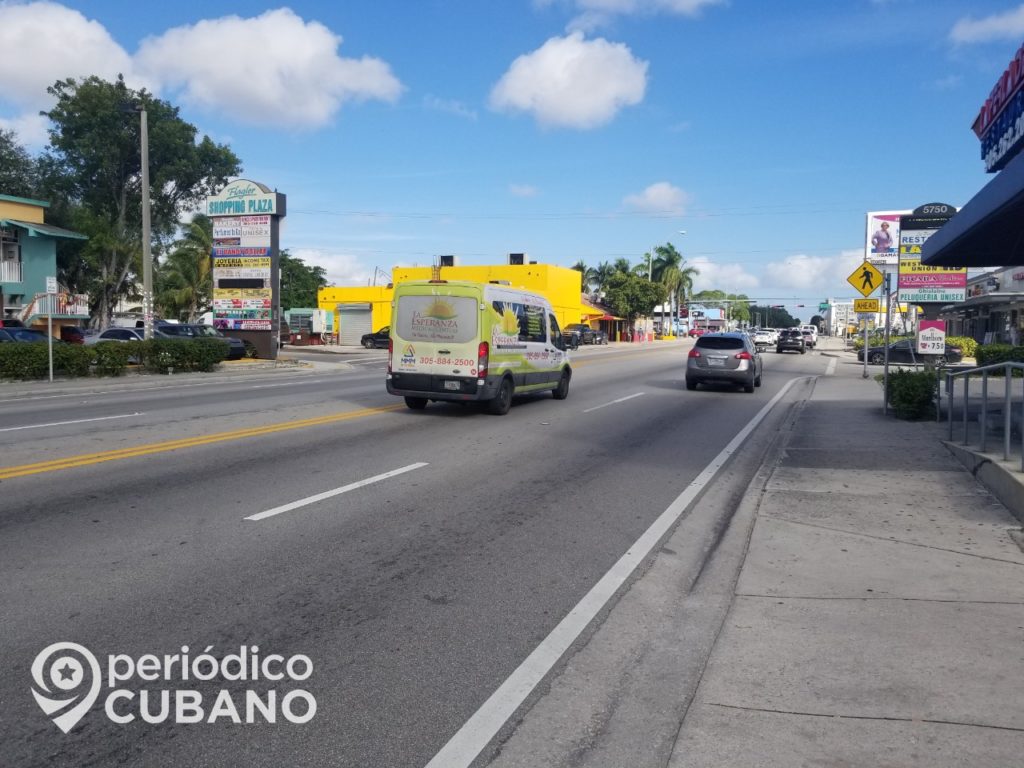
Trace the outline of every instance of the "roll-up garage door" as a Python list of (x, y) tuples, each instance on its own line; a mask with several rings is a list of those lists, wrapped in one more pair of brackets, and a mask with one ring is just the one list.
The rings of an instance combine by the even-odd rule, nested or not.
[(367, 303), (343, 303), (337, 305), (339, 320), (339, 343), (343, 345), (359, 345), (362, 335), (373, 332), (372, 323), (371, 305)]

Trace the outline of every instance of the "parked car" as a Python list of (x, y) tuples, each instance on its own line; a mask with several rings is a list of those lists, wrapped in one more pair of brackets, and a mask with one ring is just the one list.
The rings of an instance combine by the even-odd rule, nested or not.
[(158, 331), (166, 337), (188, 339), (209, 337), (222, 339), (228, 342), (228, 351), (226, 359), (231, 360), (240, 359), (246, 355), (246, 345), (242, 340), (227, 336), (220, 331), (210, 326), (205, 325), (161, 323), (158, 327), (154, 328), (154, 332)]
[(368, 349), (379, 348), (388, 348), (389, 344), (390, 330), (390, 326), (386, 326), (373, 333), (365, 334), (361, 337), (361, 342), (362, 346)]
[[(905, 364), (920, 363), (927, 357), (916, 352), (914, 339), (903, 339), (889, 344), (889, 363)], [(959, 363), (962, 359), (962, 348), (946, 344), (944, 353), (938, 357), (937, 363)], [(869, 364), (880, 365), (885, 363), (885, 345), (868, 347), (867, 358)], [(857, 352), (857, 359), (862, 362), (865, 356), (863, 348)], [(935, 355), (930, 357), (935, 360)]]
[(695, 390), (700, 383), (724, 383), (742, 386), (746, 392), (753, 393), (755, 388), (761, 386), (763, 370), (762, 359), (750, 337), (744, 333), (714, 333), (700, 336), (688, 354), (685, 382), (688, 390)]
[[(0, 328), (0, 342), (17, 342), (24, 343), (47, 342), (47, 334), (36, 330), (17, 326)], [(58, 339), (54, 339), (54, 343), (64, 343)]]
[(603, 331), (595, 329), (586, 324), (581, 323), (567, 324), (562, 330), (562, 334), (566, 341), (571, 346), (569, 336), (575, 335), (577, 344), (607, 344), (607, 336)]
[(23, 321), (13, 318), (0, 318), (0, 328), (23, 328), (24, 326)]
[[(144, 329), (111, 327), (104, 330), (99, 333), (85, 337), (85, 345), (93, 345), (107, 341), (115, 341), (119, 342), (138, 341), (144, 339)], [(166, 335), (154, 328), (154, 337), (166, 337)]]
[(280, 320), (279, 329), (279, 348), (284, 346), (285, 344), (289, 344), (291, 340), (291, 329), (287, 320), (282, 316)]
[(692, 338), (697, 337), (703, 336), (707, 333), (706, 329), (700, 328), (695, 327), (690, 329), (687, 335)]
[(85, 329), (75, 326), (61, 326), (60, 331), (60, 339), (66, 342), (80, 345), (85, 343), (86, 337)]
[(806, 346), (805, 339), (801, 331), (794, 329), (786, 329), (781, 332), (776, 343), (776, 353), (780, 353), (788, 351), (798, 352), (803, 355), (806, 351)]

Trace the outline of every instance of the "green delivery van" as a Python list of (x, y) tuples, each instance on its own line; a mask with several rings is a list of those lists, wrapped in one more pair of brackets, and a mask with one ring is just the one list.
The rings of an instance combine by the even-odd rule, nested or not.
[(503, 285), (441, 280), (400, 282), (394, 290), (386, 383), (388, 393), (404, 397), (408, 408), (423, 409), (429, 401), (485, 402), (490, 413), (505, 414), (509, 410), (513, 396), (524, 393), (550, 390), (556, 400), (567, 398), (572, 371), (568, 353), (552, 307), (545, 297)]

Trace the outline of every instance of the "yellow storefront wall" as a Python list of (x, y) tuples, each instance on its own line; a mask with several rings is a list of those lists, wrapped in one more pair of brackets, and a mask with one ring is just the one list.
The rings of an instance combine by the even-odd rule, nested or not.
[[(512, 287), (521, 288), (545, 296), (551, 303), (560, 325), (583, 322), (593, 315), (593, 311), (581, 302), (582, 277), (579, 271), (548, 264), (520, 265), (458, 266), (441, 268), (441, 279), (488, 283), (492, 281), (506, 282)], [(340, 303), (370, 303), (372, 307), (373, 330), (391, 324), (391, 302), (393, 290), (387, 287), (330, 287), (319, 290), (318, 307), (335, 311), (335, 328), (339, 328), (336, 307)], [(409, 281), (430, 280), (432, 276), (432, 267), (395, 267), (392, 274), (396, 284)]]

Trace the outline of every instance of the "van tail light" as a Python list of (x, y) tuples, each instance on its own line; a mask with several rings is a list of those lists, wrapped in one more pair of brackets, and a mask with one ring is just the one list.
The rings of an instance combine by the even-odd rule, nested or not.
[(752, 360), (753, 358), (749, 352), (745, 350), (735, 355), (735, 359), (746, 360)]
[(480, 342), (478, 349), (477, 379), (485, 379), (487, 376), (487, 372), (489, 361), (489, 342)]
[(696, 347), (690, 349), (688, 354), (688, 358), (699, 358), (701, 357), (700, 353)]
[(387, 373), (389, 376), (392, 372), (393, 341), (394, 339), (389, 338), (388, 343)]

